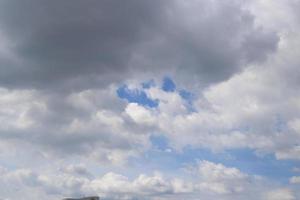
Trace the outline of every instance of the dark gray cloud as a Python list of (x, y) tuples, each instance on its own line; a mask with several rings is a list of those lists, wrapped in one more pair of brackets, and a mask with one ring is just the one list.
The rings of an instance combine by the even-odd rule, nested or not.
[(269, 53), (276, 50), (277, 44), (279, 39), (274, 32), (267, 32), (261, 27), (254, 26), (255, 17), (247, 10), (243, 9), (237, 1), (196, 1), (186, 2), (178, 1), (167, 15), (166, 26), (163, 26), (162, 33), (158, 35), (154, 43), (150, 43), (144, 50), (144, 55), (151, 55), (149, 62), (154, 66), (168, 66), (169, 69), (175, 67), (179, 77), (186, 76), (189, 81), (194, 76), (202, 82), (209, 83), (221, 81), (228, 78), (233, 74), (239, 71), (248, 64), (263, 61)]
[(28, 0), (23, 2), (11, 1), (1, 1), (1, 22), (2, 32), (6, 35), (9, 40), (13, 41), (12, 50), (21, 61), (18, 65), (11, 63), (2, 66), (4, 72), (1, 77), (2, 83), (11, 84), (21, 84), (37, 86), (44, 85), (48, 85), (52, 82), (63, 80), (74, 79), (95, 74), (117, 76), (126, 70), (128, 61), (136, 43), (144, 39), (145, 35), (142, 32), (146, 29), (151, 29), (149, 26), (157, 20), (161, 8), (164, 4), (157, 1), (130, 1), (121, 4), (115, 1), (96, 1), (92, 0), (84, 1), (42, 1)]
[(148, 1), (130, 0), (122, 3), (115, 1), (103, 0), (99, 1), (93, 0), (82, 1), (78, 0), (66, 1), (48, 1), (26, 0), (21, 2), (12, 0), (5, 0), (0, 2), (0, 29), (6, 44), (5, 48), (11, 52), (12, 58), (1, 54), (0, 79), (0, 85), (7, 87), (46, 88), (76, 88), (97, 87), (101, 85), (128, 78), (134, 74), (150, 71), (162, 71), (166, 73), (172, 69), (179, 72), (188, 77), (192, 73), (200, 80), (206, 83), (220, 81), (226, 79), (241, 69), (244, 64), (263, 60), (267, 54), (275, 50), (277, 45), (278, 39), (275, 33), (265, 32), (261, 29), (254, 27), (254, 17), (247, 11), (242, 9), (241, 5), (234, 1), (219, 2), (201, 1), (184, 2), (180, 1)]

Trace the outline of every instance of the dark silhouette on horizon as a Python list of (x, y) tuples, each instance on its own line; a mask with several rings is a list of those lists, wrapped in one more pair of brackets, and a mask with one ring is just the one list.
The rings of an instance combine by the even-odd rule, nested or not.
[(65, 198), (62, 200), (99, 200), (101, 199), (97, 196), (90, 196), (90, 197), (76, 198)]

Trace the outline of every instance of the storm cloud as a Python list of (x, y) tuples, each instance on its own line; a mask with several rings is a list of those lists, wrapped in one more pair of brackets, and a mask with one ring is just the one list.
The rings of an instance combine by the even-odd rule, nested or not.
[(254, 23), (255, 17), (237, 1), (216, 2), (212, 1), (146, 1), (130, 0), (122, 3), (107, 0), (99, 1), (92, 0), (84, 1), (77, 0), (71, 1), (47, 1), (27, 0), (22, 2), (14, 1), (1, 1), (0, 18), (2, 48), (9, 53), (1, 55), (1, 85), (13, 88), (58, 88), (83, 88), (92, 87), (96, 84), (100, 85), (122, 80), (145, 71), (154, 72), (171, 70), (186, 74), (195, 73), (196, 78), (204, 83), (217, 82), (228, 78), (234, 73), (242, 69), (246, 64), (258, 62), (264, 60), (268, 54), (276, 50), (278, 38), (275, 32), (269, 32), (260, 27), (256, 27)]

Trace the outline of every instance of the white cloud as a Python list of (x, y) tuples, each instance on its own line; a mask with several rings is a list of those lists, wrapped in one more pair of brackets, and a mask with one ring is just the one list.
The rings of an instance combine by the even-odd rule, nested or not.
[(198, 164), (198, 174), (206, 180), (211, 181), (228, 180), (241, 179), (247, 178), (247, 176), (248, 175), (244, 174), (236, 168), (228, 168), (221, 164), (218, 164), (204, 160), (205, 161), (200, 161)]
[[(198, 162), (194, 167), (197, 170), (192, 172), (196, 174), (187, 174), (183, 177), (171, 176), (173, 177), (165, 177), (162, 173), (154, 172), (153, 175), (140, 174), (134, 178), (130, 178), (124, 175), (112, 172), (105, 173), (101, 176), (82, 176), (82, 172), (91, 174), (84, 166), (78, 166), (70, 165), (59, 171), (54, 171), (34, 172), (28, 169), (9, 170), (2, 167), (1, 174), (2, 178), (0, 181), (0, 186), (7, 185), (12, 187), (13, 185), (37, 192), (39, 197), (48, 197), (44, 199), (62, 198), (69, 196), (94, 195), (98, 195), (103, 199), (124, 199), (122, 200), (144, 199), (152, 200), (161, 199), (170, 200), (179, 197), (183, 198), (198, 199), (199, 195), (204, 197), (218, 199), (230, 199), (235, 198), (240, 195), (245, 196), (250, 198), (244, 198), (250, 200), (252, 197), (251, 192), (256, 191), (257, 200), (268, 191), (268, 185), (260, 186), (263, 182), (255, 177), (243, 173), (237, 169), (224, 166), (224, 165), (203, 160)], [(11, 198), (12, 194), (7, 194), (4, 198)], [(268, 196), (276, 195), (272, 193)], [(280, 195), (286, 195), (286, 193)]]
[(32, 90), (15, 90), (11, 91), (8, 89), (0, 88), (0, 122), (1, 128), (3, 132), (7, 131), (11, 131), (13, 129), (23, 130), (27, 128), (30, 128), (35, 125), (35, 121), (31, 115), (32, 112), (45, 112), (46, 108), (44, 102), (40, 98), (36, 91)]
[(84, 164), (75, 164), (77, 165), (72, 164), (71, 165), (63, 166), (61, 169), (61, 170), (63, 173), (75, 175), (82, 176), (90, 177), (91, 176), (90, 172), (89, 172)]
[(300, 176), (294, 176), (290, 178), (289, 182), (293, 184), (300, 184)]
[(266, 200), (292, 200), (296, 199), (292, 191), (286, 188), (280, 188), (282, 189), (278, 189), (271, 191), (266, 194)]
[(299, 145), (295, 146), (297, 145), (289, 147), (288, 147), (284, 149), (281, 149), (277, 150), (275, 154), (278, 159), (298, 159), (299, 161), (300, 157), (300, 147)]
[[(107, 162), (117, 164), (126, 163), (128, 156), (135, 156), (149, 147), (148, 137), (149, 133), (141, 130), (133, 123), (128, 116), (123, 114), (125, 107), (124, 103), (116, 96), (115, 87), (111, 86), (102, 90), (89, 90), (71, 94), (58, 98), (46, 95), (38, 91), (1, 89), (0, 110), (1, 127), (0, 127), (2, 142), (16, 146), (16, 141), (20, 146), (30, 143), (36, 148), (40, 148), (46, 154), (52, 154), (52, 158), (63, 156), (67, 154), (76, 155), (74, 154), (90, 156), (103, 163)], [(30, 137), (25, 136), (30, 133)], [(16, 149), (20, 151), (22, 147)], [(142, 119), (146, 120), (144, 116)]]
[(214, 163), (209, 161), (204, 160), (198, 162), (196, 166), (192, 166), (189, 170), (196, 176), (197, 176), (200, 182), (197, 187), (198, 187), (202, 190), (210, 191), (215, 193), (224, 194), (236, 193), (243, 192), (246, 186), (248, 181), (251, 179), (248, 175), (243, 173), (239, 170), (237, 168), (233, 168), (227, 167), (221, 164)]
[(146, 125), (150, 126), (154, 124), (155, 120), (155, 116), (152, 116), (156, 114), (150, 112), (154, 112), (142, 106), (140, 106), (136, 103), (129, 103), (126, 108), (125, 111), (125, 113), (129, 115), (134, 121), (135, 122), (139, 124)]

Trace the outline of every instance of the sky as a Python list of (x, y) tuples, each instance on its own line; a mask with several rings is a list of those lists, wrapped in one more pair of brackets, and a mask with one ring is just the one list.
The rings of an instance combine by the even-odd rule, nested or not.
[(262, 0), (129, 0), (123, 1), (101, 0), (0, 0), (0, 200), (50, 200), (68, 197), (99, 196), (101, 200), (300, 200), (300, 49), (300, 0)]

